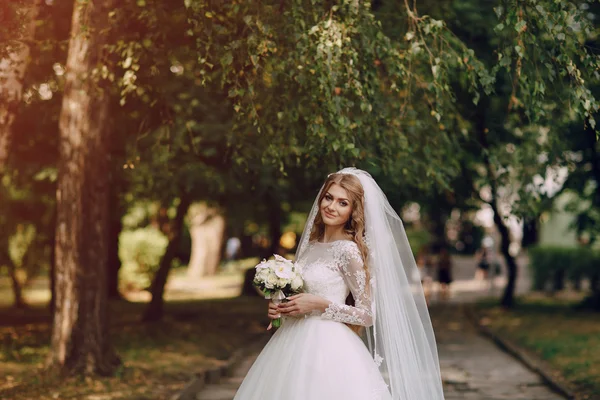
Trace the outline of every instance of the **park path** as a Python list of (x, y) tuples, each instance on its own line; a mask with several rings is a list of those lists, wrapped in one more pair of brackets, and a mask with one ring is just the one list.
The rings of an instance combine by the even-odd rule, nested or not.
[(500, 349), (493, 343), (479, 334), (477, 330), (467, 318), (459, 305), (439, 305), (431, 309), (431, 315), (435, 330), (446, 400), (498, 400), (502, 399), (521, 400), (560, 400), (564, 398), (546, 387), (539, 376), (528, 369), (522, 364)]
[[(471, 302), (490, 293), (487, 289), (481, 289), (478, 282), (470, 281), (474, 267), (474, 260), (464, 258), (455, 261), (455, 276), (457, 280), (451, 301), (447, 303), (434, 303), (430, 311), (436, 334), (446, 400), (560, 400), (564, 398), (548, 389), (538, 376), (509, 355), (500, 350), (495, 344), (480, 335), (463, 311), (463, 304)], [(224, 379), (221, 383), (208, 386), (196, 396), (198, 400), (232, 400), (238, 387), (261, 349), (257, 349), (239, 364), (232, 377)], [(529, 284), (525, 270), (520, 281), (519, 291), (526, 291)], [(499, 288), (502, 282), (496, 282)]]

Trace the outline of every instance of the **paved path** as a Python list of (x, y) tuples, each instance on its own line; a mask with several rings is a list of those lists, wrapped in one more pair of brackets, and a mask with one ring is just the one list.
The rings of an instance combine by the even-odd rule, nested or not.
[(502, 399), (521, 400), (560, 400), (564, 398), (553, 392), (545, 386), (538, 375), (532, 372), (505, 352), (501, 351), (495, 344), (478, 334), (477, 330), (466, 318), (459, 305), (438, 305), (431, 310), (432, 319), (435, 327), (446, 400), (498, 400)]
[[(467, 258), (455, 259), (454, 276), (456, 280), (453, 286), (452, 299), (447, 303), (438, 303), (434, 300), (431, 310), (431, 315), (436, 333), (446, 400), (560, 400), (564, 398), (544, 386), (540, 378), (506, 353), (502, 351), (493, 343), (479, 334), (462, 312), (462, 304), (467, 303), (490, 294), (490, 290), (481, 288), (481, 283), (472, 280), (475, 267), (475, 260)], [(255, 353), (243, 361), (236, 370), (234, 376), (217, 385), (210, 385), (197, 395), (199, 400), (232, 400), (237, 389), (256, 357)], [(528, 291), (529, 281), (526, 271), (522, 268), (518, 288), (518, 292)], [(496, 283), (498, 289), (491, 291), (496, 296), (503, 282), (500, 278)]]

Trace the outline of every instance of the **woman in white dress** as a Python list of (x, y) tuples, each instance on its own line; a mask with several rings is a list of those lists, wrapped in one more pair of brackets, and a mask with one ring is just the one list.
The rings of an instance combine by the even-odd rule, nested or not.
[(260, 353), (233, 400), (441, 400), (443, 395), (436, 347), (420, 281), (410, 280), (416, 267), (401, 221), (369, 173), (352, 168), (346, 168), (328, 177), (315, 201), (299, 244), (296, 261), (301, 270), (305, 285), (303, 293), (289, 298), (287, 303), (269, 306), (269, 315), (272, 319), (283, 316), (283, 324)]

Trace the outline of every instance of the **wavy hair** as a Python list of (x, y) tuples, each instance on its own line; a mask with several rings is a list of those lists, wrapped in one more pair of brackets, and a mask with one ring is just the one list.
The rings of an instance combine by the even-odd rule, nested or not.
[[(361, 254), (364, 268), (368, 281), (370, 277), (368, 266), (368, 247), (365, 241), (365, 225), (364, 202), (364, 190), (358, 178), (355, 175), (334, 173), (328, 176), (323, 186), (318, 202), (319, 211), (315, 218), (312, 230), (310, 234), (310, 241), (317, 241), (323, 238), (325, 230), (325, 224), (321, 215), (321, 203), (327, 192), (333, 184), (337, 184), (347, 191), (352, 208), (352, 212), (344, 227), (344, 231), (351, 240), (356, 243)], [(358, 334), (360, 327), (352, 325), (347, 325)], [(350, 295), (346, 302), (350, 305), (354, 305), (354, 300)]]

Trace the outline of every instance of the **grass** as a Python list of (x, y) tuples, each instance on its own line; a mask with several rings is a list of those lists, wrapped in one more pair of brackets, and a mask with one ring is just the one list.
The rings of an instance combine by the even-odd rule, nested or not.
[(540, 358), (556, 377), (577, 393), (579, 399), (600, 399), (600, 313), (577, 310), (573, 307), (578, 301), (571, 298), (549, 297), (533, 294), (521, 299), (514, 310), (506, 311), (488, 302), (479, 303), (478, 310), (482, 317), (481, 321), (497, 333), (515, 343), (523, 349)]
[[(50, 326), (50, 316), (45, 305), (32, 299), (44, 299), (44, 295), (27, 296), (30, 307), (24, 310), (16, 310), (4, 305), (8, 303), (5, 291), (4, 303), (0, 305), (0, 398), (17, 400), (76, 399), (102, 400), (121, 399), (135, 400), (148, 399), (167, 399), (187, 384), (194, 374), (211, 367), (220, 365), (238, 348), (248, 344), (265, 334), (267, 323), (265, 300), (258, 298), (227, 298), (209, 299), (195, 287), (178, 285), (175, 276), (173, 287), (167, 294), (166, 315), (162, 322), (141, 324), (139, 320), (145, 306), (145, 302), (116, 301), (110, 303), (111, 340), (123, 362), (113, 377), (92, 379), (70, 378), (58, 379), (55, 374), (43, 368), (49, 350)], [(207, 292), (221, 298), (223, 293), (234, 296), (239, 290), (239, 278), (232, 275), (231, 280), (221, 276), (197, 284), (212, 286)], [(214, 285), (221, 286), (222, 290), (215, 289)]]

